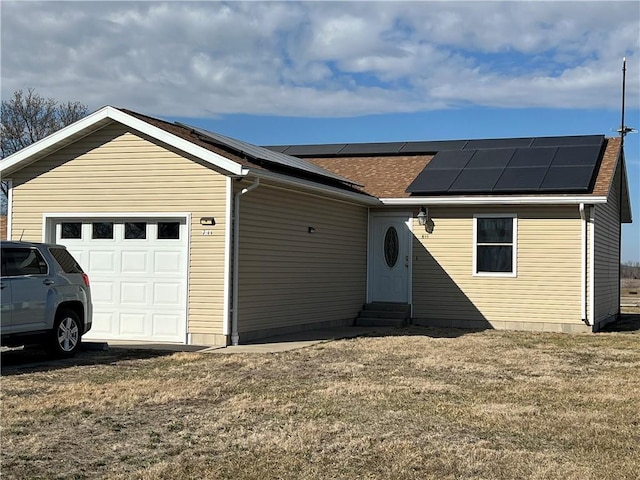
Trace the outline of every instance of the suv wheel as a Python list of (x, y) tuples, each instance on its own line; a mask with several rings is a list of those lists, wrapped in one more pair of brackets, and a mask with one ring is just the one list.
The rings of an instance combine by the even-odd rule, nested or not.
[(73, 310), (60, 310), (57, 314), (49, 346), (52, 353), (57, 356), (68, 357), (72, 356), (76, 353), (80, 346), (81, 340), (81, 324), (78, 316)]

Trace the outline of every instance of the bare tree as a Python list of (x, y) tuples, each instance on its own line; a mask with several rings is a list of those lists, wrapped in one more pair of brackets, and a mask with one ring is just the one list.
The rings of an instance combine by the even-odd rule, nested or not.
[[(79, 102), (60, 103), (52, 98), (45, 98), (36, 93), (32, 87), (25, 92), (21, 90), (15, 91), (10, 99), (2, 101), (0, 113), (0, 158), (4, 158), (42, 139), (60, 129), (86, 116), (88, 112), (88, 107)], [(8, 197), (8, 190), (6, 182), (1, 182), (2, 196), (2, 214), (6, 213), (6, 201)]]

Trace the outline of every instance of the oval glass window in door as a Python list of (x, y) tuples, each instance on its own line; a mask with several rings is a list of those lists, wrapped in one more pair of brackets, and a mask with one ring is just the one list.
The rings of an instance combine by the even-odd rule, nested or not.
[(395, 227), (391, 226), (387, 230), (385, 234), (384, 241), (384, 255), (386, 263), (390, 268), (393, 268), (397, 262), (399, 253), (399, 240), (397, 231)]

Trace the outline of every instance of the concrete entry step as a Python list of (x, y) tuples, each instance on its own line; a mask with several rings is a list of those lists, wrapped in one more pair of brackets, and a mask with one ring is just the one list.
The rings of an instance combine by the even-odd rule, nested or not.
[(369, 326), (384, 327), (382, 326), (399, 327), (405, 326), (409, 323), (411, 308), (409, 304), (384, 302), (373, 302), (364, 305), (355, 322), (356, 326)]

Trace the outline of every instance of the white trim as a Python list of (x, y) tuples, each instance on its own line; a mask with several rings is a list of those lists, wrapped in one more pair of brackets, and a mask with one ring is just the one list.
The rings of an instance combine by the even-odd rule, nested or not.
[(13, 184), (11, 178), (7, 178), (7, 179), (2, 180), (7, 183), (7, 215), (6, 224), (7, 232), (6, 230), (7, 240), (12, 240), (12, 219), (13, 215), (12, 212), (13, 190)]
[(226, 189), (225, 222), (226, 228), (224, 250), (224, 269), (223, 292), (224, 297), (223, 302), (223, 335), (230, 335), (231, 310), (230, 300), (231, 294), (231, 278), (232, 274), (231, 267), (231, 258), (233, 235), (233, 221), (232, 217), (233, 197), (233, 181), (231, 177), (226, 177)]
[(191, 240), (192, 238), (191, 234), (192, 228), (192, 217), (191, 213), (186, 213), (185, 217), (187, 236), (187, 243), (186, 248), (187, 252), (186, 279), (185, 304), (185, 336), (184, 340), (186, 344), (191, 344), (191, 337), (189, 329), (190, 288), (191, 268)]
[(589, 287), (589, 295), (590, 299), (589, 306), (589, 316), (591, 325), (595, 325), (596, 321), (595, 314), (595, 225), (596, 211), (595, 207), (590, 208), (589, 223), (589, 248), (590, 252), (589, 265), (590, 270), (589, 275), (590, 284)]
[(583, 322), (589, 325), (589, 321), (587, 313), (587, 267), (587, 217), (586, 208), (589, 208), (583, 203), (581, 203), (579, 208), (581, 221), (581, 288), (580, 292), (581, 302), (581, 314)]
[(299, 179), (275, 173), (262, 170), (257, 170), (249, 169), (247, 173), (260, 179), (271, 180), (287, 185), (293, 185), (299, 187), (303, 187), (311, 191), (332, 195), (339, 198), (355, 201), (361, 204), (370, 205), (380, 205), (381, 203), (379, 199), (366, 194), (346, 191), (342, 189), (318, 183), (312, 181)]
[[(473, 214), (473, 241), (472, 264), (472, 275), (475, 277), (488, 277), (513, 278), (517, 277), (517, 229), (518, 219), (517, 214), (507, 213), (485, 213), (481, 214)], [(512, 272), (477, 272), (477, 218), (512, 218), (512, 234), (513, 236), (511, 245), (512, 247)]]
[(397, 198), (380, 198), (380, 202), (385, 205), (392, 206), (412, 206), (445, 205), (555, 205), (570, 205), (584, 203), (606, 203), (608, 197), (604, 196), (542, 196), (538, 197), (526, 196), (488, 196), (464, 197), (457, 196), (453, 197), (419, 197)]
[(236, 175), (243, 175), (247, 171), (239, 164), (229, 159), (170, 133), (125, 113), (111, 106), (106, 106), (82, 119), (17, 152), (0, 162), (0, 172), (5, 170), (14, 171), (22, 166), (30, 163), (31, 157), (48, 149), (54, 148), (60, 143), (59, 149), (69, 143), (64, 141), (82, 133), (85, 129), (102, 124), (106, 124), (105, 120), (113, 120), (185, 152), (195, 156), (219, 168)]

